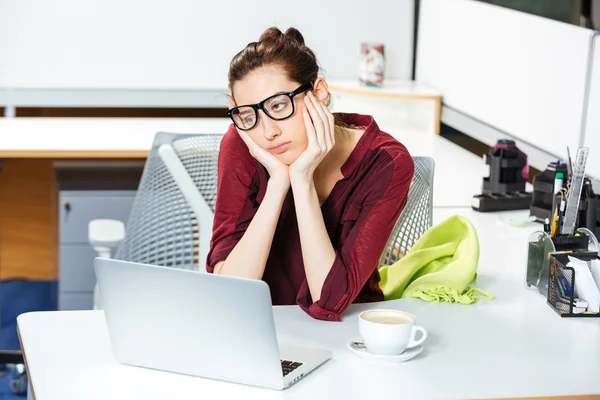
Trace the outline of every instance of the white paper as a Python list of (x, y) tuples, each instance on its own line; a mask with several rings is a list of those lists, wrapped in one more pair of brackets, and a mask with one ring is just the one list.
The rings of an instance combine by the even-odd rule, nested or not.
[(575, 271), (575, 289), (579, 298), (588, 302), (588, 311), (593, 312), (600, 312), (600, 290), (597, 285), (586, 261), (583, 261), (573, 257), (569, 256), (569, 260), (568, 267), (572, 267)]
[(589, 263), (592, 274), (593, 277), (597, 287), (600, 289), (600, 260), (596, 259), (594, 259)]

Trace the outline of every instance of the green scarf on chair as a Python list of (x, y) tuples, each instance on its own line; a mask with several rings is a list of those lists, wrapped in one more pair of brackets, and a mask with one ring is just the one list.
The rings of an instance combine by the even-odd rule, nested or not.
[(490, 299), (492, 295), (477, 288), (468, 287), (475, 281), (479, 257), (479, 242), (477, 233), (470, 221), (463, 217), (455, 215), (426, 231), (407, 253), (404, 257), (391, 265), (380, 267), (380, 273), (381, 277), (380, 286), (383, 291), (385, 300), (404, 298), (418, 298), (430, 302), (457, 302), (467, 305), (479, 301), (478, 293)]

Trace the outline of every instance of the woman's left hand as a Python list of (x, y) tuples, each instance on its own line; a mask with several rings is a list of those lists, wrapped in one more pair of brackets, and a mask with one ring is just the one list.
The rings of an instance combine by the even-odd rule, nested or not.
[(335, 127), (333, 114), (314, 96), (312, 92), (308, 92), (304, 99), (306, 105), (302, 109), (302, 113), (306, 129), (308, 140), (308, 144), (307, 148), (289, 167), (290, 181), (313, 181), (313, 174), (316, 168), (335, 145)]

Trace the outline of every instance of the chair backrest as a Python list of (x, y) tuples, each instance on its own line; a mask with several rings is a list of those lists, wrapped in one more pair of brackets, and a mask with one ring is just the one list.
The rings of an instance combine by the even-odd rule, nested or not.
[(210, 237), (205, 235), (201, 238), (200, 231), (210, 231), (212, 220), (199, 221), (189, 199), (160, 154), (166, 144), (175, 151), (176, 157), (183, 166), (187, 175), (210, 209), (210, 214), (214, 213), (218, 156), (222, 134), (174, 134), (161, 132), (156, 135), (147, 159), (131, 212), (127, 222), (125, 238), (117, 250), (114, 258), (124, 260), (185, 269), (204, 270), (204, 257)]
[(380, 259), (379, 267), (392, 264), (404, 256), (421, 236), (427, 230), (432, 226), (433, 214), (433, 187), (435, 163), (432, 157), (413, 157), (415, 168), (413, 179), (410, 187), (406, 205), (396, 223)]

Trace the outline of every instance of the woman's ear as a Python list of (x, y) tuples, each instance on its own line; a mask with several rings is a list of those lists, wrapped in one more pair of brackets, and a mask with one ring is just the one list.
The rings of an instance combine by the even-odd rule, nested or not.
[(327, 83), (324, 79), (320, 78), (318, 78), (313, 85), (313, 90), (312, 88), (313, 93), (323, 104), (328, 105), (329, 103), (329, 92)]

